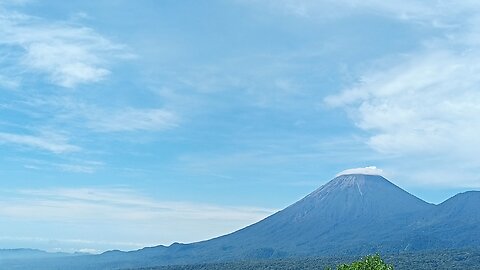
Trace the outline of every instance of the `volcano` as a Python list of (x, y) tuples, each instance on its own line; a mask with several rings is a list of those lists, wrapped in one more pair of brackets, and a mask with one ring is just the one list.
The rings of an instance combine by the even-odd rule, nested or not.
[(278, 258), (296, 256), (319, 256), (357, 254), (366, 254), (374, 252), (393, 252), (422, 249), (417, 233), (425, 222), (419, 222), (426, 213), (433, 213), (437, 206), (428, 203), (407, 192), (379, 175), (348, 174), (340, 175), (294, 204), (250, 226), (230, 234), (206, 241), (190, 244), (174, 244), (169, 247), (150, 248), (138, 251), (138, 255), (143, 253), (159, 262), (167, 264), (213, 262), (221, 261), (253, 259)]

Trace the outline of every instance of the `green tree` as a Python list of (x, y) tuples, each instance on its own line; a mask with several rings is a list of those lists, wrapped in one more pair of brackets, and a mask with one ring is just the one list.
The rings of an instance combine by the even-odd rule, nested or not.
[[(370, 255), (372, 256), (367, 256), (364, 258), (358, 261), (354, 262), (350, 264), (343, 264), (337, 267), (337, 270), (392, 270), (394, 269), (392, 265), (389, 265), (384, 262), (379, 255)], [(331, 268), (327, 268), (327, 270), (331, 270)]]

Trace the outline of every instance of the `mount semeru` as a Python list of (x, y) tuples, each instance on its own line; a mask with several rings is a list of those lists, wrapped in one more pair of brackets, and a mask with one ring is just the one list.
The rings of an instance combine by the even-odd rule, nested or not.
[[(405, 191), (381, 176), (375, 175), (351, 174), (337, 177), (294, 204), (252, 225), (230, 234), (209, 240), (190, 244), (173, 244), (167, 247), (163, 246), (152, 247), (130, 252), (111, 251), (98, 255), (18, 261), (13, 269), (116, 269), (178, 264), (209, 263), (227, 261), (266, 259), (290, 257), (361, 255), (379, 252), (392, 254), (443, 249), (480, 248), (480, 192), (473, 191), (459, 194), (438, 205), (430, 204)], [(36, 268), (28, 268), (34, 263)]]

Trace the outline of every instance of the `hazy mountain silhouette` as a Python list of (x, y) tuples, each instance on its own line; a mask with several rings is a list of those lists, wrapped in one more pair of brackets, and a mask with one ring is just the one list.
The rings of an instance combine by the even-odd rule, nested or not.
[(34, 249), (19, 248), (21, 249), (0, 249), (0, 263), (2, 260), (23, 259), (29, 259), (48, 258), (59, 257), (72, 256), (76, 254), (63, 253), (59, 252), (55, 253), (51, 253), (40, 250)]
[(115, 268), (175, 264), (180, 264), (266, 258), (276, 258), (294, 256), (315, 256), (364, 254), (376, 252), (393, 253), (408, 251), (420, 251), (450, 248), (480, 248), (480, 192), (468, 192), (457, 195), (438, 205), (430, 204), (408, 193), (381, 176), (373, 175), (351, 174), (337, 177), (294, 204), (270, 216), (259, 222), (233, 233), (206, 241), (189, 244), (174, 244), (168, 247), (162, 246), (147, 248), (131, 252), (110, 251), (100, 255), (44, 260), (48, 265), (48, 270), (59, 269), (75, 269), (72, 264), (81, 269), (111, 269)]

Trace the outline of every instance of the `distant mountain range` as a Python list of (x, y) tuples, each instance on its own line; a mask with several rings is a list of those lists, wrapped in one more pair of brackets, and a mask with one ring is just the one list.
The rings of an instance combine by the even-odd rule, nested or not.
[(65, 253), (57, 252), (59, 253), (50, 253), (45, 251), (34, 249), (27, 249), (21, 248), (23, 249), (0, 249), (0, 263), (5, 260), (14, 260), (18, 259), (23, 260), (28, 259), (51, 258), (71, 256), (78, 255), (86, 255), (79, 253), (75, 254)]
[(337, 177), (296, 203), (270, 216), (259, 222), (233, 233), (206, 241), (189, 244), (176, 243), (169, 246), (152, 247), (130, 252), (112, 251), (98, 255), (46, 258), (34, 258), (20, 262), (14, 259), (3, 260), (4, 265), (15, 263), (13, 269), (112, 269), (177, 264), (183, 264), (291, 257), (358, 255), (380, 252), (394, 254), (398, 253), (445, 249), (480, 248), (480, 192), (474, 191), (459, 194), (438, 205), (430, 204), (408, 193), (381, 176), (373, 175), (351, 174)]

